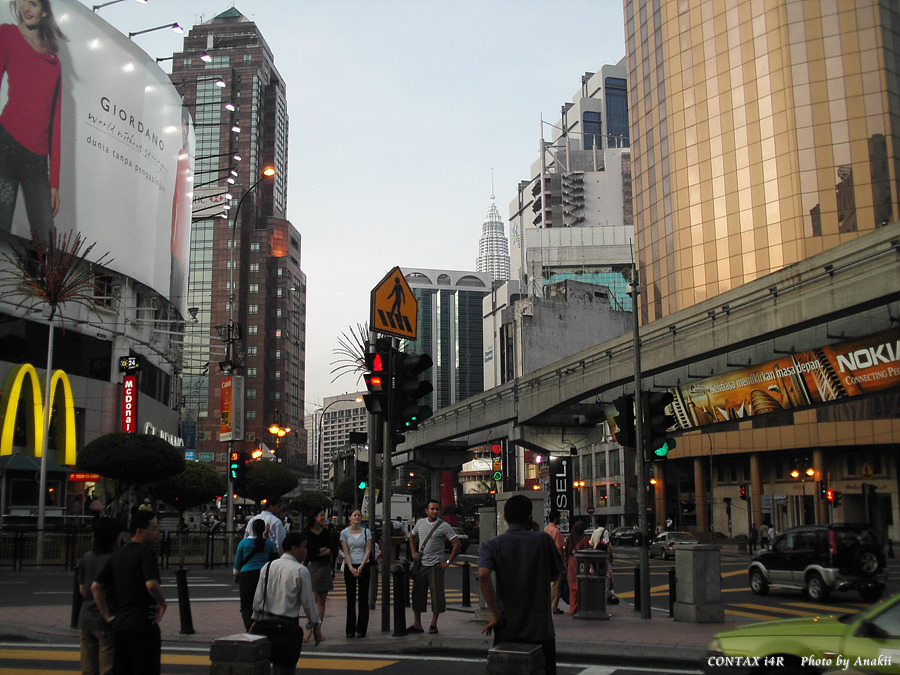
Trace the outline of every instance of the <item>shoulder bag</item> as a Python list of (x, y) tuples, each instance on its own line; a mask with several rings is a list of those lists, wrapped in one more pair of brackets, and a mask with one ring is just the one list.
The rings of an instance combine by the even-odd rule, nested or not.
[(439, 517), (432, 529), (428, 534), (420, 547), (418, 547), (418, 555), (411, 565), (410, 572), (410, 576), (414, 577), (418, 576), (422, 568), (422, 553), (431, 537), (442, 522)]

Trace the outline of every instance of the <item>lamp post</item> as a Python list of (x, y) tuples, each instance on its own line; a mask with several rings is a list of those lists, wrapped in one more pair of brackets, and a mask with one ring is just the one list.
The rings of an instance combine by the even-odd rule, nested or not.
[[(109, 0), (108, 2), (100, 3), (102, 4), (93, 5), (93, 12), (98, 13), (100, 9), (115, 4), (125, 1), (123, 0)], [(136, 0), (140, 4), (148, 4), (149, 0)]]
[[(237, 229), (238, 221), (241, 217), (241, 207), (245, 198), (266, 178), (274, 176), (276, 172), (275, 167), (267, 167), (262, 171), (262, 176), (251, 185), (243, 194), (239, 201), (232, 225), (230, 240), (230, 276), (229, 319), (223, 334), (226, 345), (226, 356), (221, 366), (228, 376), (234, 371), (235, 365), (234, 343), (240, 336), (235, 329), (234, 310), (236, 294), (234, 284), (234, 261), (235, 233)], [(234, 498), (232, 478), (229, 471), (227, 475), (227, 499), (226, 516), (228, 525), (226, 529), (230, 534), (234, 510)], [(229, 442), (229, 458), (234, 450), (234, 442), (233, 437)], [(229, 548), (231, 543), (229, 534)]]
[(319, 475), (319, 489), (321, 489), (324, 478), (323, 473), (324, 467), (323, 465), (324, 451), (323, 447), (324, 443), (324, 415), (326, 411), (334, 405), (341, 402), (362, 402), (362, 397), (356, 397), (352, 398), (343, 398), (332, 401), (316, 412), (318, 420), (316, 436), (318, 449), (318, 455), (316, 458), (316, 470)]
[(288, 434), (293, 430), (288, 426), (282, 426), (280, 423), (280, 412), (276, 410), (275, 413), (275, 422), (268, 427), (268, 431), (275, 437), (276, 444), (275, 457), (278, 462), (282, 461), (280, 456), (280, 452), (279, 448), (280, 444), (280, 439)]

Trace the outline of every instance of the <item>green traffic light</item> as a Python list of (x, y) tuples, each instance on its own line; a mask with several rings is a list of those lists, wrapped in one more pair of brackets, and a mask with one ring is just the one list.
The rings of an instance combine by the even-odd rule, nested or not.
[(499, 471), (495, 471), (492, 476), (493, 481), (500, 481), (502, 478), (502, 473)]
[(363, 490), (367, 487), (367, 482), (365, 481), (360, 481), (358, 485), (358, 489)]
[(666, 457), (669, 451), (669, 445), (667, 441), (661, 447), (654, 449), (654, 454), (658, 457)]

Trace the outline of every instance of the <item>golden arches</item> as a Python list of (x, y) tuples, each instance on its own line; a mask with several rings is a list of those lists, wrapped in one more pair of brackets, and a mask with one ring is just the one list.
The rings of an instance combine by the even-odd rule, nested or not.
[[(44, 408), (42, 384), (33, 365), (29, 364), (19, 364), (12, 369), (7, 376), (0, 401), (0, 456), (13, 454), (13, 438), (18, 407), (25, 389), (30, 389), (30, 397), (25, 400), (30, 401), (31, 415), (26, 414), (27, 424), (27, 436), (26, 447), (33, 451), (35, 458), (42, 457), (43, 440), (43, 422)], [(74, 465), (76, 460), (76, 430), (73, 395), (70, 382), (65, 372), (61, 370), (54, 370), (51, 377), (49, 401), (51, 420), (58, 387), (62, 386), (63, 404), (63, 415), (57, 419), (57, 437), (60, 441), (57, 462), (67, 465)]]

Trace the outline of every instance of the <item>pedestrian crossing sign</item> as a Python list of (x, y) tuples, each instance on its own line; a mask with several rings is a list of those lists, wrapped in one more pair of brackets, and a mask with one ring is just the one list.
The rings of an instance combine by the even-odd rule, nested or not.
[(371, 298), (370, 329), (376, 332), (401, 338), (415, 340), (417, 335), (417, 311), (418, 303), (399, 267), (394, 267), (372, 291)]

